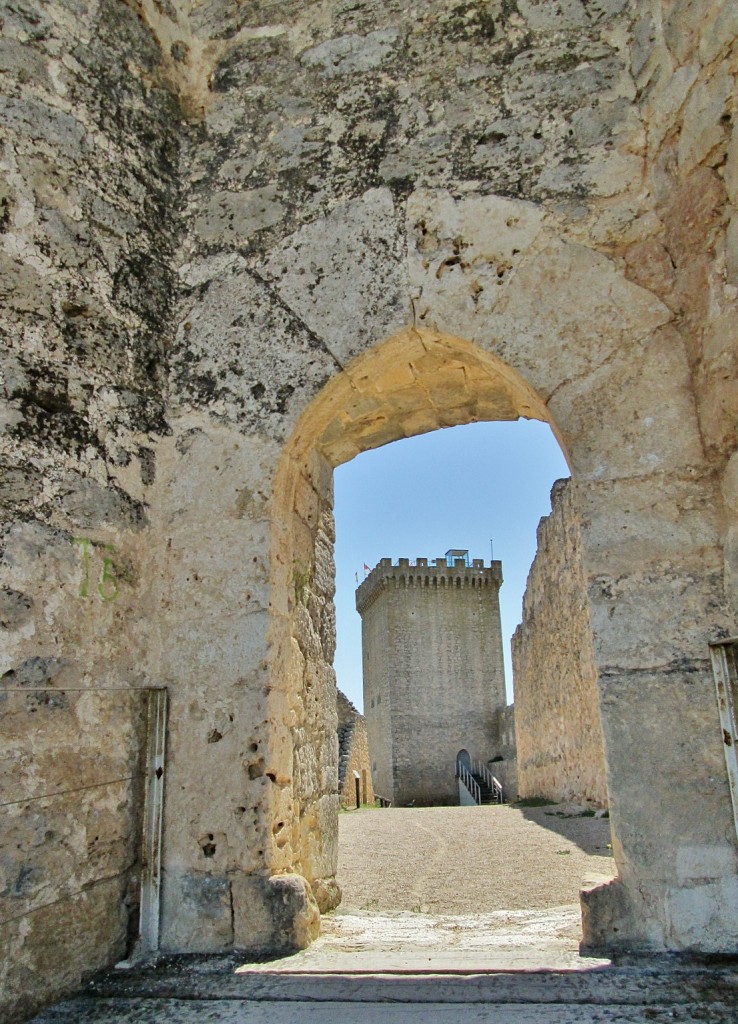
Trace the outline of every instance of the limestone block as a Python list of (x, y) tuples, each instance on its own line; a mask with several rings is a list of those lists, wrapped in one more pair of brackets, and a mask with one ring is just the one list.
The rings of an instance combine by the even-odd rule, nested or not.
[(21, 137), (28, 138), (43, 139), (54, 147), (55, 151), (68, 158), (77, 157), (85, 136), (85, 128), (76, 118), (65, 111), (51, 106), (39, 99), (2, 97), (0, 101), (0, 113), (8, 131), (16, 133)]
[(726, 600), (734, 618), (738, 613), (738, 526), (731, 524), (726, 530), (724, 538), (724, 581)]
[(46, 689), (29, 688), (0, 691), (0, 701), (3, 711), (3, 746), (0, 752), (0, 803), (26, 800), (55, 793), (96, 786), (141, 773), (140, 761), (145, 731), (145, 695), (140, 691), (66, 691), (54, 687), (48, 679), (38, 684)]
[(373, 31), (364, 36), (348, 35), (335, 37), (305, 51), (300, 56), (301, 63), (308, 67), (319, 68), (323, 76), (329, 79), (334, 77), (372, 70), (381, 66), (396, 48), (400, 40), (400, 33), (397, 27)]
[(335, 360), (315, 340), (305, 326), (281, 304), (275, 303), (269, 289), (239, 264), (231, 264), (221, 276), (211, 282), (201, 299), (185, 309), (177, 333), (176, 349), (173, 358), (173, 375), (180, 405), (206, 406), (230, 421), (257, 428), (273, 437), (282, 438), (287, 434), (305, 405), (335, 368)]
[(700, 36), (705, 20), (705, 8), (701, 0), (675, 0), (663, 20), (664, 37), (668, 46), (679, 64), (685, 64), (699, 47)]
[[(161, 565), (162, 576), (159, 609), (169, 622), (192, 622), (201, 619), (217, 618), (225, 607), (233, 614), (249, 615), (268, 608), (270, 592), (266, 554), (269, 546), (268, 531), (264, 524), (253, 525), (238, 518), (235, 513), (231, 518), (224, 518), (220, 522), (212, 521), (207, 528), (198, 529), (193, 522), (191, 530), (169, 528), (172, 536)], [(234, 507), (238, 501), (238, 493), (234, 493)], [(247, 557), (245, 551), (258, 553)]]
[(124, 876), (136, 861), (141, 794), (139, 785), (125, 780), (80, 791), (35, 799), (30, 803), (12, 803), (3, 807), (0, 847), (0, 914), (4, 920), (25, 916), (51, 903), (71, 898), (81, 891), (106, 879)]
[(629, 247), (626, 256), (629, 278), (640, 286), (653, 292), (663, 300), (666, 299), (674, 286), (675, 278), (675, 270), (667, 250), (660, 239), (650, 238)]
[(579, 0), (555, 0), (549, 3), (544, 0), (520, 0), (518, 7), (519, 12), (533, 31), (537, 32), (548, 30), (555, 30), (562, 31), (588, 27), (589, 19), (585, 5)]
[(728, 146), (724, 176), (725, 187), (729, 198), (734, 206), (738, 206), (738, 126), (734, 125), (731, 134)]
[(251, 950), (257, 949), (287, 952), (305, 948), (320, 932), (320, 912), (306, 880), (298, 874), (284, 874), (270, 877), (251, 875), (236, 875), (232, 881), (235, 936), (234, 941), (237, 947)]
[(92, 973), (109, 966), (111, 962), (122, 958), (126, 952), (127, 929), (126, 880), (117, 876), (27, 916), (4, 922), (0, 941), (0, 1013), (5, 1021), (25, 1020), (54, 997), (75, 989)]
[(238, 253), (229, 251), (221, 251), (210, 255), (196, 257), (178, 267), (178, 276), (183, 285), (190, 289), (195, 289), (219, 278), (226, 277), (230, 273), (237, 273), (246, 269), (246, 264), (244, 260)]
[(695, 85), (685, 106), (683, 116), (678, 147), (679, 166), (686, 174), (710, 156), (712, 151), (725, 144), (726, 132), (723, 116), (728, 109), (728, 104), (735, 91), (735, 82), (726, 67), (720, 67), (711, 77)]
[(117, 487), (109, 483), (105, 486), (92, 479), (75, 472), (68, 472), (62, 482), (57, 503), (69, 517), (76, 528), (83, 530), (94, 530), (109, 526), (125, 530), (139, 530), (147, 524), (146, 514), (143, 506)]
[(649, 148), (654, 153), (675, 126), (678, 115), (698, 76), (699, 66), (694, 63), (676, 68), (672, 74), (666, 74), (661, 77), (656, 86), (651, 92), (644, 107), (644, 114), (647, 119)]
[(699, 55), (701, 63), (706, 66), (716, 59), (725, 50), (733, 43), (738, 33), (738, 10), (735, 5), (728, 0), (718, 0), (712, 7), (707, 17), (707, 23), (702, 30), (699, 43)]
[(52, 311), (52, 300), (53, 290), (51, 281), (48, 276), (39, 273), (39, 268), (9, 257), (4, 253), (0, 253), (0, 294), (6, 307), (14, 309), (19, 313), (33, 313), (50, 316)]
[[(572, 185), (577, 184), (589, 194), (602, 198), (617, 197), (635, 187), (641, 181), (644, 171), (643, 151), (645, 146), (645, 137), (640, 126), (633, 124), (631, 137), (624, 139), (621, 147), (613, 147), (611, 141), (596, 147), (592, 147), (588, 154), (588, 161), (578, 166), (578, 182), (571, 181)], [(560, 177), (562, 181), (571, 180), (570, 174), (571, 166), (564, 163), (558, 167), (552, 167), (541, 174), (541, 185), (556, 187), (556, 178)]]
[(537, 206), (496, 196), (455, 199), (448, 193), (422, 190), (411, 194), (407, 204), (407, 223), (409, 275), (417, 321), (427, 328), (443, 330), (466, 337), (474, 337), (497, 302), (539, 234), (543, 223), (543, 211)]
[(567, 381), (575, 381), (606, 361), (627, 338), (642, 338), (670, 318), (669, 311), (651, 294), (627, 281), (607, 258), (582, 246), (558, 242), (537, 253), (521, 266), (488, 322), (485, 332), (477, 331), (477, 339), (522, 374), (544, 397)]
[(224, 876), (204, 874), (172, 864), (166, 868), (162, 883), (162, 919), (161, 950), (187, 949), (195, 952), (213, 952), (230, 948), (233, 944), (232, 898), (230, 882)]
[[(682, 657), (697, 658), (704, 656), (707, 640), (730, 628), (724, 609), (716, 598), (722, 579), (722, 567), (688, 571), (652, 563), (642, 571), (614, 578), (604, 574), (591, 581), (589, 588), (596, 657), (601, 665), (632, 669), (656, 669)], [(634, 635), (640, 638), (638, 645), (633, 643)]]
[(265, 229), (275, 226), (285, 217), (286, 209), (277, 196), (276, 188), (270, 185), (262, 188), (247, 190), (241, 192), (223, 191), (213, 194), (202, 213), (195, 219), (194, 228), (197, 237), (204, 243), (235, 247), (244, 244), (252, 237)]
[(738, 214), (733, 213), (726, 229), (726, 273), (727, 281), (734, 286), (738, 288)]
[(588, 375), (562, 385), (550, 402), (550, 409), (561, 431), (575, 471), (582, 480), (603, 480), (640, 474), (663, 473), (702, 463), (701, 441), (690, 386), (689, 370), (679, 336), (670, 328), (665, 328), (629, 350), (624, 344), (612, 354), (609, 361)]
[(33, 614), (33, 598), (9, 587), (3, 587), (0, 591), (0, 627), (6, 630), (14, 630), (26, 624)]
[(11, 38), (7, 38), (0, 41), (0, 69), (3, 73), (17, 76), (22, 79), (26, 76), (40, 85), (45, 91), (50, 85), (49, 70), (43, 56), (18, 40)]
[(734, 452), (731, 456), (725, 468), (721, 486), (723, 498), (728, 508), (733, 512), (738, 512), (738, 452)]
[(342, 366), (364, 347), (391, 335), (406, 325), (411, 319), (404, 271), (400, 261), (403, 249), (397, 217), (390, 190), (370, 189), (357, 199), (339, 206), (324, 218), (307, 225), (286, 240), (275, 250), (261, 270), (271, 282), (284, 302)]
[[(612, 879), (599, 879), (586, 882), (580, 892), (583, 937), (580, 949), (582, 955), (592, 955), (598, 952), (615, 951), (623, 945), (627, 950), (634, 934), (642, 933), (644, 927), (643, 914), (633, 910), (631, 895), (619, 877)], [(618, 939), (619, 933), (623, 935), (623, 939)]]
[(677, 856), (677, 880), (681, 885), (692, 882), (724, 878), (735, 874), (738, 867), (738, 851), (733, 843), (712, 843), (696, 845), (685, 845), (680, 847)]
[(173, 440), (159, 446), (156, 500), (161, 504), (163, 529), (189, 534), (212, 528), (215, 510), (221, 516), (243, 522), (245, 528), (254, 528), (268, 518), (269, 492), (268, 482), (272, 477), (279, 458), (279, 445), (262, 435), (247, 437), (235, 429), (213, 423), (207, 417), (189, 415), (173, 422)]
[(311, 889), (321, 914), (325, 913), (336, 908), (340, 904), (342, 896), (341, 888), (335, 878), (331, 877), (324, 879), (316, 879), (311, 882)]
[(680, 947), (687, 950), (697, 947), (710, 951), (738, 950), (738, 931), (732, 910), (738, 900), (738, 880), (735, 876), (735, 856), (732, 868), (733, 877), (725, 877), (713, 882), (704, 882), (681, 887), (672, 887), (667, 890), (665, 912), (667, 934), (678, 934)]
[(653, 55), (656, 41), (656, 31), (653, 13), (647, 9), (642, 9), (637, 12), (630, 43), (630, 59), (633, 76), (637, 80), (639, 76)]
[[(613, 826), (623, 853), (619, 857), (621, 872), (663, 881), (671, 888), (680, 871), (694, 881), (735, 876), (736, 840), (715, 691), (709, 666), (703, 662), (689, 671), (676, 664), (670, 672), (609, 673), (600, 677), (602, 719), (607, 751)], [(658, 814), (659, 829), (650, 829), (646, 821)], [(635, 717), (629, 711), (635, 700), (641, 712)], [(687, 774), (683, 769), (684, 763), (691, 767)]]
[(733, 450), (736, 444), (736, 427), (738, 407), (738, 376), (735, 370), (735, 354), (732, 348), (727, 347), (723, 360), (708, 373), (700, 374), (702, 387), (697, 390), (701, 427), (713, 453), (727, 453)]
[(578, 488), (581, 514), (586, 528), (586, 562), (589, 573), (618, 575), (653, 561), (657, 564), (700, 566), (715, 565), (719, 534), (714, 499), (704, 479), (690, 473), (656, 474), (648, 487), (644, 478), (581, 481)]

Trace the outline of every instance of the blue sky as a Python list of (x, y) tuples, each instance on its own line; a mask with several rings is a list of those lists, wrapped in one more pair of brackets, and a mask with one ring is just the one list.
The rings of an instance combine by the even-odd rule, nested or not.
[(469, 548), (470, 556), (490, 561), (490, 539), (494, 546), (494, 558), (502, 560), (504, 582), (500, 594), (508, 701), (512, 700), (509, 640), (520, 620), (522, 596), (536, 545), (536, 528), (541, 517), (550, 513), (550, 490), (554, 480), (570, 475), (565, 459), (547, 423), (524, 421), (481, 423), (435, 431), (367, 452), (335, 470), (337, 653), (334, 661), (339, 686), (356, 706), (362, 709), (361, 646), (361, 620), (355, 609), (356, 573), (361, 582), (364, 562), (371, 568), (383, 557), (435, 558), (451, 548)]

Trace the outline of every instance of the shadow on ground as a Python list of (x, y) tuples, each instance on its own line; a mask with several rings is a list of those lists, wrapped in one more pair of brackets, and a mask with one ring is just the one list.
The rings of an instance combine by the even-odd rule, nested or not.
[(522, 814), (525, 819), (551, 831), (574, 843), (585, 853), (589, 855), (606, 856), (611, 854), (611, 831), (609, 818), (597, 818), (590, 815), (584, 815), (570, 805), (548, 805), (537, 807), (526, 807), (513, 804)]

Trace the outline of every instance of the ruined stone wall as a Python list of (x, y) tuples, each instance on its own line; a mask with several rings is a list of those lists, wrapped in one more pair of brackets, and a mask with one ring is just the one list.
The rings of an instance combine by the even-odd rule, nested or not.
[(537, 533), (537, 551), (528, 578), (523, 604), (522, 622), (514, 634), (512, 644), (515, 703), (515, 728), (518, 763), (518, 790), (521, 798), (544, 797), (555, 801), (590, 802), (599, 807), (607, 807), (607, 782), (594, 655), (574, 486), (571, 481), (557, 481), (551, 492), (551, 514), (540, 522)]
[(356, 781), (354, 773), (358, 773), (360, 800), (361, 804), (373, 804), (375, 800), (373, 788), (369, 748), (367, 738), (366, 720), (339, 690), (337, 696), (339, 748), (339, 759), (338, 768), (341, 805), (345, 807), (356, 807)]
[(162, 937), (169, 950), (305, 944), (316, 931), (315, 888), (335, 870), (336, 796), (330, 547), (331, 469), (369, 447), (456, 423), (531, 415), (552, 422), (577, 478), (583, 549), (609, 775), (614, 852), (621, 880), (586, 903), (587, 938), (645, 948), (735, 949), (736, 843), (706, 649), (708, 638), (735, 629), (735, 537), (734, 402), (735, 5), (729, 0), (558, 0), (313, 3), (160, 2), (11, 0), (5, 4), (2, 47), (5, 133), (0, 191), (3, 271), (3, 446), (5, 671), (28, 672), (34, 658), (51, 659), (42, 686), (167, 685), (171, 697), (165, 821)]
[[(600, 660), (600, 692), (606, 746), (632, 757), (628, 786), (610, 785), (611, 818), (616, 822), (629, 817), (626, 804), (649, 805), (652, 758), (643, 756), (656, 723), (650, 716), (631, 716), (625, 708), (634, 699), (667, 711), (659, 723), (664, 734), (679, 733), (683, 745), (663, 751), (659, 772), (671, 781), (682, 774), (676, 761), (686, 757), (702, 766), (702, 781), (682, 779), (680, 791), (697, 821), (700, 788), (712, 793), (723, 774), (721, 749), (715, 733), (715, 696), (704, 647), (712, 636), (734, 631), (736, 615), (734, 458), (737, 416), (735, 321), (738, 297), (735, 268), (736, 136), (736, 7), (728, 2), (656, 0), (636, 5), (629, 52), (636, 108), (645, 128), (643, 190), (632, 196), (628, 227), (612, 225), (601, 238), (602, 248), (621, 261), (629, 278), (656, 294), (673, 315), (653, 339), (664, 351), (683, 346), (690, 376), (652, 384), (664, 392), (660, 402), (674, 401), (677, 393), (692, 392), (699, 426), (699, 443), (663, 476), (660, 498), (647, 505), (635, 498), (637, 479), (622, 480), (629, 514), (611, 518), (608, 580), (594, 580), (606, 563), (593, 552), (609, 544), (602, 530), (589, 519), (588, 498), (579, 490), (591, 591), (605, 599), (593, 601), (595, 645), (604, 632), (650, 632), (650, 622), (665, 622), (669, 601), (679, 610), (672, 620), (680, 625), (667, 644), (641, 645), (640, 665), (619, 646), (604, 671)], [(701, 912), (709, 930), (720, 917), (724, 902), (735, 898), (735, 826), (719, 818), (713, 831), (687, 824), (686, 805), (662, 816), (663, 831), (692, 837), (673, 863), (680, 883), (667, 888), (662, 911), (693, 941), (703, 941), (705, 931), (696, 921)], [(652, 593), (628, 625), (615, 608), (631, 585), (618, 577), (618, 547), (629, 547), (628, 559), (641, 564), (640, 575)], [(699, 643), (688, 642), (694, 588), (702, 588), (709, 621), (700, 629)], [(616, 827), (617, 843), (632, 843), (635, 820)]]
[(132, 7), (118, 1), (46, 3), (12, 1), (3, 5), (0, 47), (2, 144), (0, 163), (0, 556), (3, 577), (0, 598), (3, 749), (20, 756), (3, 760), (4, 821), (0, 829), (3, 901), (3, 1005), (0, 1016), (11, 1020), (79, 982), (80, 974), (124, 956), (136, 936), (140, 789), (127, 781), (137, 760), (136, 693), (129, 700), (119, 688), (147, 686), (134, 627), (147, 597), (149, 490), (156, 473), (156, 443), (165, 430), (165, 356), (172, 299), (172, 258), (178, 202), (178, 107), (162, 75), (159, 45)]
[(505, 759), (510, 759), (516, 757), (515, 710), (515, 704), (513, 703), (497, 710), (494, 717), (493, 736), (490, 754), (494, 757), (501, 757)]
[[(378, 793), (400, 805), (457, 803), (458, 793), (454, 767), (459, 750), (466, 749), (473, 760), (483, 762), (490, 756), (495, 714), (505, 701), (504, 672), (498, 595), (502, 577), (499, 561), (485, 569), (480, 559), (467, 569), (462, 558), (451, 569), (442, 558), (430, 567), (424, 557), (411, 567), (407, 558), (393, 566), (390, 559), (383, 559), (356, 591), (356, 605), (362, 617), (362, 641), (364, 668), (364, 702), (372, 761), (378, 761), (375, 782)], [(378, 788), (390, 781), (391, 791)], [(379, 762), (389, 751), (391, 761)]]
[(0, 826), (3, 842), (0, 863), (0, 918), (2, 925), (0, 968), (0, 1015), (5, 1022), (27, 1018), (51, 996), (76, 988), (87, 971), (107, 966), (112, 957), (123, 958), (138, 936), (144, 767), (146, 748), (146, 692), (134, 689), (65, 689), (38, 685), (44, 666), (39, 661), (25, 667), (0, 694), (3, 740), (0, 761)]
[(633, 28), (631, 59), (639, 109), (648, 128), (645, 183), (653, 209), (639, 238), (623, 252), (628, 276), (655, 292), (674, 313), (673, 329), (679, 334), (688, 355), (701, 430), (710, 467), (722, 484), (723, 507), (719, 524), (724, 553), (723, 566), (710, 566), (711, 571), (723, 574), (734, 617), (738, 611), (738, 461), (735, 456), (738, 439), (738, 357), (734, 327), (738, 304), (738, 137), (736, 94), (738, 12), (732, 3), (656, 0), (639, 6)]
[(496, 711), (493, 722), (492, 736), (487, 767), (503, 786), (503, 801), (511, 802), (519, 798), (515, 725), (515, 705), (511, 704)]

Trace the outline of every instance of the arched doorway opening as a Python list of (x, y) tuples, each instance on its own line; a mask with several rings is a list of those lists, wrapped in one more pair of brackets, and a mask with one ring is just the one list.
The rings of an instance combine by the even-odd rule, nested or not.
[(290, 826), (296, 868), (322, 898), (322, 910), (335, 905), (338, 895), (331, 884), (336, 862), (337, 800), (330, 795), (335, 784), (331, 761), (335, 731), (334, 678), (332, 664), (334, 655), (332, 469), (363, 451), (415, 434), (481, 420), (513, 420), (523, 417), (548, 421), (555, 434), (558, 430), (544, 402), (524, 379), (495, 357), (467, 341), (432, 331), (409, 329), (354, 360), (343, 373), (329, 383), (302, 416), (282, 456), (276, 479), (273, 522), (272, 575), (275, 585), (270, 645), (275, 657), (270, 674), (288, 690), (293, 718), (290, 730), (294, 751), (291, 791), (294, 814)]
[[(293, 775), (284, 777), (279, 799), (290, 808), (291, 865), (320, 895), (323, 908), (336, 904), (330, 882), (336, 859), (336, 801), (329, 797), (334, 781), (332, 762), (334, 718), (321, 696), (332, 692), (333, 610), (331, 483), (333, 468), (364, 450), (425, 431), (482, 419), (536, 418), (550, 423), (579, 482), (579, 513), (584, 524), (585, 572), (598, 674), (606, 758), (615, 861), (619, 874), (614, 883), (583, 895), (584, 940), (595, 947), (639, 944), (654, 949), (676, 941), (665, 934), (690, 934), (689, 914), (672, 882), (675, 845), (663, 832), (646, 840), (649, 813), (640, 796), (644, 779), (664, 755), (650, 710), (650, 696), (666, 684), (658, 660), (672, 658), (674, 649), (693, 653), (702, 668), (694, 623), (679, 636), (672, 601), (663, 602), (664, 591), (681, 590), (690, 572), (679, 564), (684, 552), (667, 557), (668, 535), (655, 536), (637, 510), (657, 507), (659, 517), (678, 515), (676, 498), (663, 476), (685, 457), (672, 449), (675, 412), (645, 380), (654, 377), (679, 398), (680, 426), (692, 458), (697, 458), (694, 411), (679, 382), (685, 374), (683, 359), (657, 332), (652, 342), (634, 344), (629, 356), (616, 354), (603, 370), (587, 370), (583, 381), (557, 380), (552, 366), (547, 403), (522, 376), (484, 348), (440, 331), (410, 328), (357, 357), (319, 393), (300, 418), (279, 460), (272, 503), (270, 656), (269, 674), (288, 696), (290, 715), (273, 741), (292, 751)], [(699, 667), (699, 689), (672, 689), (662, 705), (675, 729), (685, 712), (706, 729), (716, 715), (706, 675)], [(622, 378), (621, 360), (627, 359), (627, 401), (608, 387), (610, 377)], [(718, 911), (705, 944), (722, 942), (728, 923)], [(688, 832), (703, 833), (701, 813), (686, 830), (679, 824), (680, 850)], [(645, 437), (630, 431), (633, 415), (646, 421)], [(719, 759), (720, 750), (711, 750), (703, 771)], [(686, 661), (672, 662), (681, 679)], [(662, 625), (669, 618), (669, 639)]]
[[(562, 634), (548, 647), (546, 673), (535, 671), (543, 644), (536, 636), (526, 675), (533, 685), (527, 701), (524, 770), (525, 804), (517, 806), (512, 667), (506, 657), (507, 700), (498, 685), (503, 669), (490, 615), (499, 600), (503, 651), (520, 619), (522, 598), (535, 550), (540, 516), (550, 517), (552, 482), (569, 473), (547, 425), (538, 421), (473, 423), (402, 440), (359, 455), (335, 471), (337, 685), (365, 714), (357, 724), (356, 764), (366, 735), (375, 792), (392, 804), (392, 814), (369, 810), (340, 814), (338, 878), (344, 895), (336, 917), (324, 920), (324, 937), (312, 957), (350, 931), (352, 944), (360, 948), (364, 914), (373, 915), (364, 943), (392, 934), (392, 914), (416, 914), (414, 941), (430, 953), (443, 929), (457, 927), (459, 937), (492, 932), (510, 911), (518, 944), (535, 929), (538, 954), (561, 956), (564, 932), (570, 955), (580, 937), (578, 895), (583, 878), (612, 875), (607, 819), (594, 816), (605, 810), (587, 783), (596, 776), (605, 784), (595, 678), (578, 672), (584, 650), (564, 651), (581, 639), (564, 619), (571, 614), (571, 540), (555, 568), (556, 577), (534, 587), (545, 598), (533, 617), (539, 633), (546, 632), (546, 604), (561, 604)], [(480, 586), (491, 556), (502, 560), (502, 587)], [(472, 742), (476, 772), (459, 782), (458, 753), (470, 769)], [(574, 533), (574, 524), (558, 529), (546, 552)], [(466, 947), (464, 955), (477, 964), (480, 951)], [(541, 719), (550, 724), (545, 746), (540, 734)], [(585, 739), (580, 736), (591, 713), (595, 720)], [(499, 781), (503, 806), (491, 789)], [(456, 556), (466, 563), (462, 570), (452, 567)], [(470, 550), (445, 552), (450, 543)], [(387, 948), (387, 963), (398, 955)]]

